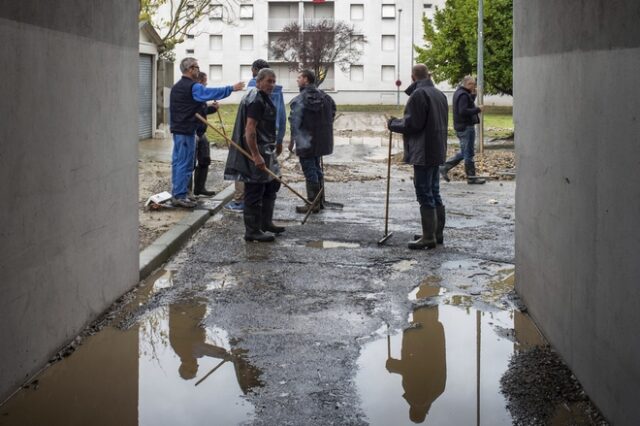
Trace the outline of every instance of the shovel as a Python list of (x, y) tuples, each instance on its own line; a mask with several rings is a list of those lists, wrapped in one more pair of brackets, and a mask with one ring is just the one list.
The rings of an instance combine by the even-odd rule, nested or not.
[(392, 133), (390, 130), (389, 135), (387, 171), (386, 199), (385, 206), (385, 224), (384, 235), (377, 243), (378, 245), (382, 245), (394, 234), (388, 232), (389, 205), (390, 189), (390, 174), (391, 162), (392, 140)]

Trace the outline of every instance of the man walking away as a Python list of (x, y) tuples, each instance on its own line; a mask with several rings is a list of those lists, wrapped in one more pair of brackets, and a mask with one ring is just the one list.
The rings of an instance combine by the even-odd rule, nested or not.
[[(196, 131), (197, 146), (196, 147), (196, 162), (193, 181), (194, 181), (194, 195), (198, 195), (210, 197), (215, 195), (215, 191), (210, 191), (206, 189), (206, 184), (209, 167), (211, 163), (210, 151), (210, 147), (208, 139), (206, 135), (207, 125), (199, 121)], [(202, 104), (202, 108), (200, 114), (205, 118), (210, 114), (215, 113), (218, 108), (218, 104), (214, 101)], [(200, 71), (197, 81), (205, 87), (207, 84), (207, 74)]]
[(269, 232), (277, 234), (285, 231), (284, 227), (274, 225), (272, 220), (277, 193), (281, 184), (267, 173), (266, 168), (278, 176), (280, 172), (276, 149), (276, 109), (270, 97), (275, 85), (275, 73), (269, 68), (261, 69), (256, 78), (256, 90), (250, 90), (243, 98), (239, 106), (233, 133), (232, 139), (252, 155), (252, 159), (247, 158), (234, 148), (230, 147), (225, 170), (225, 180), (241, 181), (245, 183), (244, 206), (243, 214), (245, 227), (245, 241), (269, 242), (274, 241), (274, 236), (264, 233)]
[(413, 165), (414, 171), (414, 183), (417, 199), (419, 203), (422, 228), (422, 237), (409, 243), (408, 248), (413, 249), (435, 248), (437, 242), (442, 243), (445, 220), (445, 209), (439, 192), (439, 166), (443, 163), (446, 153), (448, 114), (448, 103), (445, 95), (435, 87), (425, 64), (417, 64), (412, 67), (412, 79), (414, 83), (406, 91), (409, 96), (404, 112), (404, 116), (400, 119), (392, 117), (388, 122), (389, 131), (403, 134), (404, 150), (404, 162)]
[[(307, 197), (312, 203), (324, 185), (324, 178), (321, 163), (322, 156), (333, 154), (333, 122), (336, 112), (336, 105), (332, 98), (321, 90), (317, 89), (315, 85), (315, 74), (309, 70), (304, 70), (299, 73), (297, 80), (300, 92), (290, 103), (291, 108), (290, 115), (291, 139), (288, 149), (295, 152), (299, 157), (301, 166), (305, 177)], [(296, 206), (296, 212), (306, 214), (311, 205)], [(321, 203), (315, 207), (313, 212), (317, 213), (323, 207)]]
[(476, 177), (476, 171), (474, 159), (475, 151), (474, 147), (475, 139), (475, 124), (479, 124), (479, 119), (478, 115), (483, 109), (482, 105), (476, 106), (474, 102), (476, 97), (476, 80), (471, 76), (465, 76), (453, 96), (453, 108), (454, 128), (459, 139), (460, 143), (460, 151), (451, 158), (446, 161), (444, 165), (440, 168), (440, 172), (444, 180), (448, 182), (450, 181), (448, 174), (449, 170), (456, 166), (463, 160), (468, 184), (485, 184), (485, 179)]
[[(283, 89), (281, 85), (276, 84), (273, 91), (270, 96), (272, 101), (276, 108), (276, 149), (278, 157), (282, 151), (282, 145), (286, 130), (286, 110), (284, 102)], [(226, 206), (229, 210), (236, 211), (242, 211), (244, 207), (244, 183), (240, 181), (235, 181), (235, 192), (232, 201)], [(253, 77), (247, 85), (247, 88), (256, 88), (256, 77), (260, 69), (269, 68), (269, 63), (262, 59), (258, 59), (253, 62), (251, 69)]]
[(199, 72), (198, 61), (194, 58), (188, 57), (181, 60), (180, 67), (182, 78), (172, 87), (170, 97), (170, 129), (173, 135), (172, 172), (172, 203), (176, 206), (190, 208), (196, 207), (196, 203), (188, 199), (188, 183), (191, 178), (195, 157), (195, 135), (198, 124), (195, 114), (201, 111), (202, 104), (208, 101), (226, 98), (233, 92), (244, 88), (244, 83), (239, 82), (232, 86), (213, 88), (206, 87), (196, 82)]

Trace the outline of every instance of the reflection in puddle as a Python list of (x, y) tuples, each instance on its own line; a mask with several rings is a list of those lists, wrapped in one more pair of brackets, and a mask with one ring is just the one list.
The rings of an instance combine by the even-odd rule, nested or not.
[[(472, 308), (462, 309), (449, 305), (417, 308), (410, 319), (412, 325), (401, 333), (397, 331), (364, 346), (359, 360), (356, 381), (364, 410), (371, 424), (388, 425), (424, 423), (438, 425), (464, 425), (468, 424), (511, 425), (511, 417), (506, 408), (506, 401), (500, 392), (500, 378), (507, 369), (509, 360), (514, 350), (541, 344), (543, 340), (528, 317), (518, 312), (483, 312)], [(426, 281), (414, 291), (416, 299), (421, 299), (441, 295), (441, 289)], [(515, 329), (516, 343), (499, 331)]]
[[(176, 303), (156, 309), (148, 314), (136, 325), (125, 331), (108, 327), (85, 341), (74, 354), (44, 371), (37, 379), (38, 386), (22, 390), (0, 408), (0, 423), (4, 425), (76, 424), (99, 425), (173, 425), (234, 424), (250, 421), (254, 414), (254, 407), (243, 397), (254, 388), (260, 385), (260, 371), (247, 362), (242, 350), (235, 346), (224, 330), (203, 324), (208, 315), (207, 307), (203, 300), (186, 303)], [(164, 274), (149, 287), (151, 291), (166, 287), (171, 274)]]
[(306, 247), (317, 248), (329, 249), (340, 248), (357, 248), (361, 245), (357, 243), (352, 243), (333, 241), (323, 240), (318, 241), (314, 241), (306, 243)]

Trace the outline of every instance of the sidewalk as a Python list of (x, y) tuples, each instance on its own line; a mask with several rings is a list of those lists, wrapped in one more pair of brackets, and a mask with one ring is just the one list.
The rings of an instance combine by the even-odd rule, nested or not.
[(210, 198), (202, 198), (202, 205), (194, 210), (178, 208), (153, 211), (145, 211), (144, 205), (151, 195), (164, 191), (171, 192), (171, 163), (172, 139), (148, 139), (139, 142), (139, 209), (140, 280), (145, 277), (158, 267), (176, 251), (211, 216), (219, 211), (233, 196), (233, 185), (223, 179), (223, 172), (227, 151), (212, 148), (212, 159), (207, 182), (207, 189), (215, 191), (217, 196)]

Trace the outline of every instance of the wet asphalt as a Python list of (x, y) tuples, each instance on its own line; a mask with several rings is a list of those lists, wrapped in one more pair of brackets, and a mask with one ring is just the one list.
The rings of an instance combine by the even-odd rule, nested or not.
[[(325, 209), (301, 226), (302, 215), (295, 214), (296, 197), (284, 187), (279, 192), (274, 219), (288, 229), (271, 244), (245, 243), (241, 214), (225, 210), (210, 219), (181, 252), (116, 306), (103, 330), (87, 338), (74, 354), (55, 364), (0, 409), (0, 424), (103, 424), (186, 425), (219, 424), (294, 425), (424, 424), (447, 425), (554, 424), (554, 419), (575, 418), (574, 409), (561, 397), (546, 404), (535, 402), (533, 411), (523, 418), (515, 403), (528, 399), (501, 391), (513, 356), (546, 344), (513, 290), (515, 181), (492, 181), (484, 185), (467, 185), (464, 181), (440, 184), (447, 211), (445, 243), (433, 250), (411, 251), (406, 244), (419, 229), (419, 212), (408, 167), (394, 165), (392, 175), (389, 231), (394, 233), (383, 245), (376, 244), (384, 235), (385, 180), (373, 177), (386, 175), (386, 163), (372, 159), (348, 162), (351, 172), (371, 178), (347, 182), (326, 182), (327, 199), (345, 204), (343, 209)], [(303, 185), (295, 182), (294, 188), (303, 193)]]

